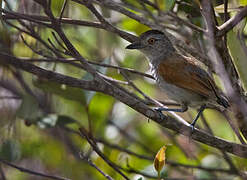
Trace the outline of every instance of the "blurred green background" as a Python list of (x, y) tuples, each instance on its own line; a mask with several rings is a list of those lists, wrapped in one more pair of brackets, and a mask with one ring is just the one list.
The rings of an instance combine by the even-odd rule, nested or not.
[[(219, 151), (205, 145), (192, 141), (188, 138), (161, 127), (115, 99), (101, 93), (91, 92), (65, 86), (39, 79), (28, 73), (18, 71), (21, 75), (25, 83), (36, 96), (30, 95), (13, 73), (10, 67), (1, 66), (0, 94), (1, 98), (0, 109), (1, 138), (0, 157), (20, 166), (37, 171), (77, 180), (82, 179), (106, 179), (89, 164), (86, 159), (88, 158), (103, 171), (115, 179), (123, 178), (104, 162), (90, 147), (86, 140), (74, 132), (81, 126), (91, 128), (93, 136), (97, 139), (101, 151), (111, 160), (123, 168), (126, 175), (131, 179), (150, 179), (132, 171), (135, 170), (151, 176), (157, 176), (152, 160), (157, 152), (163, 145), (167, 145), (166, 158), (169, 161), (192, 165), (199, 165), (214, 168), (228, 168), (228, 165)], [(96, 62), (115, 65), (121, 64), (122, 67), (130, 68), (149, 73), (147, 60), (139, 51), (125, 51), (125, 46), (129, 43), (116, 35), (103, 30), (89, 27), (62, 24), (63, 29), (72, 43), (86, 59)], [(51, 51), (45, 49), (43, 45), (33, 38), (9, 26), (2, 22), (0, 28), (0, 50), (19, 57), (25, 57), (36, 58), (40, 57), (22, 42), (21, 34), (27, 43), (38, 51), (43, 51), (44, 54), (51, 55)], [(154, 0), (164, 12), (177, 8), (177, 15), (203, 28), (203, 20), (200, 14), (196, 11), (197, 1), (181, 1), (180, 5), (175, 7), (175, 0)], [(238, 177), (224, 173), (207, 172), (202, 170), (173, 166), (167, 162), (161, 176), (177, 178), (190, 177), (192, 173), (197, 178), (213, 179), (217, 178), (224, 179), (238, 179)], [(96, 6), (103, 16), (114, 25), (125, 31), (138, 35), (150, 28), (130, 18), (100, 6)], [(228, 123), (221, 114), (213, 110), (206, 110), (204, 116), (215, 135), (227, 140), (239, 143)], [(90, 75), (81, 69), (72, 66), (68, 64), (42, 62), (35, 65), (80, 79), (91, 79)], [(133, 74), (128, 74), (130, 79), (146, 94), (159, 100), (167, 100), (166, 95), (157, 88), (152, 80)], [(64, 17), (80, 20), (97, 21), (87, 8), (70, 0), (64, 12)], [(12, 0), (8, 3), (14, 12), (45, 16), (41, 7), (33, 1), (23, 0), (24, 1)], [(19, 180), (34, 179), (45, 179), (40, 177), (21, 172), (13, 168), (0, 165), (7, 179)], [(233, 57), (238, 56), (241, 67), (241, 59), (247, 58), (243, 51), (239, 56), (239, 49), (240, 45), (235, 32), (231, 31), (229, 35), (229, 48)], [(182, 33), (190, 33), (189, 39), (195, 47), (194, 40), (203, 39), (202, 34), (195, 34), (182, 25), (176, 29), (176, 25), (168, 21), (165, 25)], [(61, 50), (54, 38), (51, 30), (42, 26), (34, 26), (36, 30), (44, 41), (48, 42), (48, 37)], [(107, 68), (97, 67), (100, 72), (119, 80), (125, 80), (118, 70)], [(130, 0), (118, 1), (126, 5), (125, 8), (139, 15), (143, 15), (134, 9), (128, 8), (128, 4), (142, 11), (144, 7), (138, 1)], [(236, 167), (242, 170), (246, 170), (247, 160), (233, 156), (231, 157)], [(59, 16), (64, 1), (52, 0), (52, 10), (55, 16)], [(190, 110), (189, 113), (178, 114), (189, 121), (196, 115), (196, 110)], [(247, 1), (228, 1), (235, 7), (247, 5)], [(222, 1), (214, 1), (216, 12), (220, 13)], [(141, 158), (122, 151), (127, 150), (149, 158)], [(245, 83), (245, 71), (240, 68), (239, 71)], [(158, 14), (154, 8), (146, 6), (151, 13)], [(198, 125), (204, 129), (204, 124), (199, 120)], [(3, 9), (8, 9), (5, 3), (1, 1)], [(183, 36), (176, 36), (186, 41)], [(123, 150), (116, 148), (115, 145), (122, 148)], [(85, 158), (79, 157), (81, 153)], [(17, 21), (11, 22), (18, 25)], [(229, 14), (234, 15), (235, 11)], [(221, 19), (220, 15), (216, 18)]]

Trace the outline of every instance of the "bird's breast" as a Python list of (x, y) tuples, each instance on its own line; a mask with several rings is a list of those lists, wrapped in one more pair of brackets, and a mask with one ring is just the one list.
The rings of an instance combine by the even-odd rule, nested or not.
[[(158, 70), (159, 68), (159, 64), (152, 64), (154, 63), (150, 64), (151, 72), (155, 79), (157, 84), (160, 88), (160, 89), (166, 93), (169, 98), (180, 103), (185, 103), (190, 106), (194, 107), (199, 106), (205, 101), (204, 97), (200, 96), (200, 95), (188, 90), (177, 86), (173, 84), (172, 84), (170, 79), (169, 74), (160, 74)], [(169, 70), (166, 72), (169, 73)]]

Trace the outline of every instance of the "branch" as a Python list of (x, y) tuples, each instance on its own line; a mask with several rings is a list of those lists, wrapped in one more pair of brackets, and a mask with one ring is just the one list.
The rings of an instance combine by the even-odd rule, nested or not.
[(115, 164), (106, 157), (105, 156), (100, 150), (95, 143), (93, 139), (91, 139), (89, 134), (88, 134), (86, 130), (81, 127), (82, 128), (79, 128), (80, 133), (82, 137), (85, 137), (87, 141), (96, 153), (111, 167), (123, 177), (124, 179), (129, 180), (129, 178), (119, 170), (119, 168), (115, 166)]
[[(230, 170), (221, 168), (214, 168), (206, 167), (198, 165), (194, 165), (179, 163), (174, 161), (168, 160), (166, 160), (166, 164), (167, 164), (174, 167), (181, 167), (195, 169), (199, 169), (211, 172), (219, 172), (229, 174), (237, 174), (237, 172), (235, 171)], [(94, 139), (95, 141), (103, 144), (113, 149), (115, 149), (121, 152), (123, 152), (129, 154), (129, 155), (137, 157), (137, 158), (153, 162), (154, 158), (154, 157), (141, 154), (137, 154), (137, 153), (123, 147), (119, 146), (120, 145), (110, 143), (103, 139), (95, 138)], [(79, 132), (72, 129), (66, 127), (62, 127), (62, 129), (70, 133), (72, 133), (80, 136), (80, 134)]]
[(191, 127), (182, 123), (171, 116), (167, 115), (165, 120), (160, 118), (160, 114), (147, 106), (144, 101), (135, 95), (130, 93), (121, 87), (119, 86), (113, 86), (109, 84), (104, 81), (100, 81), (97, 79), (93, 81), (88, 81), (82, 80), (67, 76), (41, 68), (12, 56), (7, 55), (1, 52), (0, 53), (0, 63), (6, 64), (33, 74), (37, 76), (42, 79), (43, 78), (55, 82), (73, 87), (81, 88), (87, 90), (95, 91), (110, 95), (129, 106), (138, 112), (142, 114), (148, 118), (153, 120), (163, 127), (170, 129), (174, 131), (182, 134), (200, 142), (208, 145), (225, 151), (236, 155), (240, 157), (247, 158), (247, 146), (235, 143), (229, 142), (220, 138), (216, 137), (197, 129), (195, 129), (192, 135), (190, 133)]
[(235, 113), (235, 116), (238, 122), (238, 125), (245, 139), (247, 139), (247, 105), (243, 98), (236, 92), (236, 87), (234, 90), (234, 87), (227, 72), (222, 60), (222, 57), (227, 54), (227, 50), (223, 53), (221, 52), (219, 48), (219, 44), (216, 39), (216, 32), (217, 32), (215, 19), (214, 16), (214, 10), (211, 1), (203, 0), (201, 4), (202, 4), (202, 12), (204, 16), (207, 25), (208, 33), (209, 53), (211, 53), (210, 59), (214, 65), (215, 71), (218, 74), (222, 81), (226, 90), (226, 94), (228, 98), (229, 97), (231, 105), (231, 111)]
[(240, 22), (241, 20), (247, 16), (247, 6), (246, 6), (240, 10), (235, 16), (231, 18), (223, 24), (222, 25), (218, 27), (218, 32), (217, 30), (216, 36), (219, 37), (224, 35)]
[[(68, 18), (62, 18), (60, 22), (64, 24), (75, 25), (81, 26), (85, 26), (102, 29), (116, 34), (128, 41), (131, 42), (135, 41), (137, 37), (131, 34), (121, 30), (111, 25), (109, 27), (109, 22), (108, 24), (104, 24), (96, 22), (92, 22), (80, 20), (75, 20)], [(22, 13), (11, 12), (4, 10), (2, 10), (5, 14), (3, 15), (3, 19), (7, 20), (8, 19), (16, 19), (20, 18), (43, 25), (42, 21), (43, 22), (48, 22), (52, 22), (51, 21), (48, 17), (35, 15), (21, 14)], [(204, 55), (200, 53), (195, 49), (190, 47), (183, 42), (175, 38), (170, 33), (168, 35), (176, 46), (180, 49), (181, 49), (192, 55), (194, 57), (201, 61), (208, 66), (210, 66), (209, 63), (208, 58)], [(163, 30), (165, 29), (157, 24), (153, 24), (153, 25), (149, 27), (156, 29), (160, 29), (166, 33), (169, 33), (165, 31)], [(72, 0), (81, 4), (83, 4), (77, 0)], [(135, 17), (139, 19), (140, 16)], [(54, 18), (58, 21), (60, 20), (56, 18)], [(48, 27), (52, 27), (50, 25), (50, 23)], [(144, 24), (148, 26), (150, 25), (146, 24)], [(1, 9), (0, 8), (0, 11), (1, 13)], [(136, 19), (135, 19), (135, 20), (139, 21)], [(47, 23), (46, 24), (47, 27)]]
[[(58, 20), (54, 17), (53, 13), (52, 13), (50, 5), (43, 5), (44, 10), (46, 15), (50, 18), (52, 26), (52, 27), (57, 33), (61, 39), (64, 43), (67, 48), (70, 52), (70, 53), (73, 57), (78, 58), (79, 61), (80, 59), (80, 63), (84, 66), (87, 71), (88, 72), (94, 77), (98, 77), (99, 79), (103, 78), (97, 73), (97, 71), (88, 64), (84, 58), (74, 46), (67, 37), (61, 27), (61, 25)], [(50, 1), (49, 2), (50, 4)]]
[[(29, 62), (48, 62), (53, 63), (51, 62), (60, 63), (64, 63), (72, 65), (76, 67), (84, 69), (84, 67), (80, 64), (74, 62), (79, 61), (79, 60), (73, 58), (69, 59), (63, 58), (55, 58), (52, 57), (48, 58), (18, 58), (20, 59)], [(135, 74), (152, 79), (154, 79), (154, 77), (152, 75), (141, 72), (135, 70), (130, 68), (126, 68), (112, 65), (103, 63), (99, 63), (91, 61), (86, 61), (90, 64), (103, 67), (108, 68), (116, 69), (131, 73)]]
[(83, 159), (86, 159), (87, 162), (88, 162), (88, 164), (94, 168), (107, 179), (109, 180), (113, 180), (113, 178), (107, 174), (102, 171), (97, 165), (93, 163), (91, 159), (84, 157), (82, 153), (80, 153), (80, 158)]
[(42, 173), (38, 172), (28, 169), (15, 165), (2, 159), (0, 159), (0, 162), (6, 165), (16, 169), (22, 172), (23, 172), (34, 175), (43, 177), (52, 179), (61, 180), (69, 180), (69, 179), (61, 177), (49, 175)]
[[(0, 12), (4, 12), (5, 14), (2, 15), (2, 18), (6, 20), (13, 20), (21, 18), (21, 19), (26, 20), (39, 24), (44, 25), (42, 22), (51, 22), (49, 18), (45, 16), (36, 15), (22, 14), (20, 13), (7, 11), (3, 9), (0, 9)], [(86, 26), (91, 27), (97, 28), (104, 29), (104, 27), (101, 23), (95, 22), (86, 21), (80, 20), (76, 20), (68, 18), (61, 18), (60, 22), (65, 24), (72, 25)], [(56, 18), (56, 20), (60, 20), (58, 19)], [(47, 25), (46, 23), (45, 25)]]
[(178, 23), (182, 23), (184, 24), (193, 30), (198, 32), (201, 33), (205, 33), (206, 31), (198, 26), (195, 25), (181, 18), (174, 13), (172, 12), (168, 12), (167, 15), (171, 17), (177, 21)]

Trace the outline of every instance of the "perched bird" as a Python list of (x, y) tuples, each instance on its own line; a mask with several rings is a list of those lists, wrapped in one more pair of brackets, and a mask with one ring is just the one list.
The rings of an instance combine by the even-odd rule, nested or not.
[(126, 47), (126, 49), (138, 49), (145, 54), (148, 59), (150, 63), (152, 73), (157, 83), (161, 89), (165, 91), (169, 98), (181, 104), (181, 109), (177, 109), (163, 108), (162, 107), (156, 108), (159, 112), (164, 111), (184, 112), (187, 111), (188, 107), (199, 108), (199, 112), (191, 124), (193, 131), (197, 120), (205, 108), (219, 106), (225, 108), (229, 107), (228, 101), (222, 94), (216, 86), (213, 80), (206, 71), (199, 66), (197, 60), (191, 57), (187, 57), (180, 54), (174, 47), (171, 42), (168, 38), (163, 32), (156, 30), (150, 30), (140, 35), (139, 39)]

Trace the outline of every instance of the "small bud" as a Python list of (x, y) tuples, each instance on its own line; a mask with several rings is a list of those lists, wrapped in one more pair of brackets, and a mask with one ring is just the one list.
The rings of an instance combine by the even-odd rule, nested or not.
[(154, 166), (157, 172), (158, 172), (158, 176), (160, 177), (160, 173), (165, 164), (165, 152), (166, 148), (164, 145), (158, 152), (155, 157), (154, 162)]

